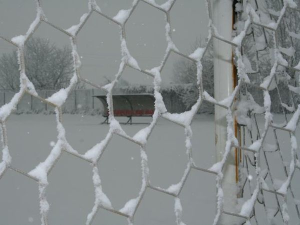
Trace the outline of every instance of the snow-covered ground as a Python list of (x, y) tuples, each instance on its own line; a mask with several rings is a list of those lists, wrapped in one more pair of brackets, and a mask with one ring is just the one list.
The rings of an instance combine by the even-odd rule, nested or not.
[[(50, 204), (49, 223), (55, 225), (84, 224), (87, 216), (94, 204), (94, 189), (92, 179), (92, 168), (89, 163), (70, 154), (64, 153), (49, 175), (49, 185), (47, 189), (47, 199)], [(100, 174), (104, 191), (111, 201), (114, 209), (121, 209), (128, 200), (137, 197), (141, 184), (142, 179), (139, 147), (125, 139), (115, 135), (109, 144), (98, 164)], [(12, 166), (27, 173), (47, 157), (57, 136), (55, 115), (12, 115), (8, 120), (7, 124), (9, 148), (12, 158)], [(151, 184), (164, 188), (179, 182), (184, 172), (187, 162), (185, 143), (184, 129), (164, 119), (159, 119), (149, 140), (146, 148), (149, 163)], [(13, 225), (40, 224), (38, 192), (38, 185), (33, 181), (13, 171), (8, 170), (0, 181), (0, 225)], [(183, 221), (187, 224), (200, 224), (207, 225), (212, 224), (215, 212), (215, 175), (192, 170), (180, 196), (183, 209)], [(66, 136), (69, 142), (78, 152), (82, 154), (104, 138), (108, 131), (108, 125), (102, 124), (103, 118), (99, 116), (73, 115), (63, 115), (63, 124), (66, 129)], [(148, 188), (135, 217), (135, 225), (175, 224), (174, 198)], [(192, 124), (193, 134), (193, 157), (197, 165), (207, 169), (215, 163), (213, 115), (197, 115)], [(104, 210), (100, 209), (93, 224), (108, 225), (116, 225), (127, 224), (126, 218), (116, 215)], [(133, 135), (148, 124), (152, 118), (132, 118), (138, 124), (122, 126), (129, 135)], [(268, 155), (275, 178), (284, 179), (280, 158), (276, 155)], [(280, 133), (279, 139), (284, 155), (285, 161), (289, 161), (290, 147), (288, 134)], [(298, 171), (293, 183), (297, 198), (300, 199), (300, 176)], [(263, 207), (257, 203), (256, 207), (262, 221), (266, 220), (263, 215)], [(291, 206), (292, 224), (298, 224), (294, 210)], [(276, 206), (271, 200), (276, 198), (269, 193), (267, 205)], [(271, 133), (268, 137), (268, 142), (275, 142)], [(282, 120), (282, 116), (276, 115), (275, 120)], [(300, 144), (299, 133), (297, 139)], [(281, 216), (278, 214), (278, 222)]]

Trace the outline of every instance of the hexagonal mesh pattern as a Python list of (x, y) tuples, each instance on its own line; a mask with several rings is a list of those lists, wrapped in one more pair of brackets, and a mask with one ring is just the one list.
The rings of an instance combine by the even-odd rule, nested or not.
[[(49, 211), (49, 206), (46, 196), (46, 191), (48, 184), (48, 175), (63, 152), (73, 155), (92, 165), (95, 194), (95, 203), (87, 217), (86, 224), (91, 224), (99, 208), (104, 209), (127, 218), (129, 224), (133, 224), (135, 215), (147, 189), (152, 189), (175, 198), (176, 224), (183, 225), (182, 217), (183, 209), (180, 200), (180, 193), (186, 182), (191, 170), (207, 173), (216, 177), (217, 199), (217, 210), (212, 224), (219, 224), (224, 215), (238, 219), (240, 224), (259, 224), (255, 208), (256, 204), (262, 204), (270, 221), (277, 214), (281, 215), (283, 225), (289, 223), (289, 214), (287, 200), (287, 196), (291, 195), (294, 201), (289, 207), (295, 207), (297, 217), (300, 219), (299, 210), (299, 201), (295, 197), (295, 191), (292, 184), (295, 173), (299, 173), (300, 165), (297, 154), (297, 147), (296, 130), (300, 115), (300, 106), (296, 107), (297, 96), (300, 92), (298, 84), (292, 83), (289, 79), (288, 73), (293, 76), (300, 71), (300, 64), (294, 65), (295, 57), (294, 44), (296, 39), (300, 39), (299, 29), (289, 30), (295, 28), (288, 24), (288, 19), (299, 12), (299, 8), (293, 0), (275, 1), (273, 10), (269, 5), (256, 0), (236, 2), (236, 8), (238, 21), (234, 38), (230, 40), (223, 38), (216, 29), (212, 21), (211, 9), (211, 1), (207, 0), (207, 10), (209, 17), (209, 34), (206, 48), (197, 48), (191, 55), (185, 55), (178, 50), (172, 40), (170, 14), (177, 0), (168, 0), (162, 5), (158, 4), (153, 0), (134, 0), (130, 9), (126, 10), (120, 10), (116, 16), (112, 18), (103, 13), (95, 0), (88, 0), (88, 12), (81, 16), (79, 23), (66, 30), (62, 29), (49, 21), (43, 11), (41, 1), (36, 0), (37, 8), (36, 17), (25, 34), (9, 39), (0, 36), (0, 38), (17, 47), (20, 70), (20, 89), (10, 102), (0, 108), (0, 121), (2, 133), (3, 155), (0, 167), (0, 179), (8, 168), (36, 181), (39, 185), (40, 211), (42, 224), (48, 224), (47, 215)], [(26, 93), (54, 107), (55, 108), (58, 138), (49, 156), (33, 170), (28, 173), (19, 170), (11, 165), (6, 126), (6, 121)], [(31, 82), (26, 75), (24, 57), (24, 45), (41, 23), (46, 23), (71, 38), (74, 74), (68, 87), (59, 91), (46, 99), (39, 96)], [(72, 90), (78, 82), (84, 82), (107, 92), (107, 102), (109, 110), (109, 131), (104, 139), (84, 154), (79, 154), (68, 142), (65, 136), (65, 129), (62, 121), (63, 117), (61, 109)], [(80, 77), (80, 58), (77, 52), (76, 37), (93, 12), (119, 25), (122, 57), (118, 72), (112, 82), (104, 86), (100, 86)], [(118, 135), (139, 146), (141, 155), (142, 185), (137, 197), (128, 201), (122, 209), (118, 210), (114, 209), (110, 201), (103, 191), (99, 174), (97, 164), (113, 135)], [(185, 172), (179, 183), (166, 189), (153, 186), (149, 180), (149, 171), (146, 150), (147, 142), (160, 116), (185, 128), (185, 139), (188, 161)], [(112, 90), (126, 67), (137, 70), (153, 79), (155, 103), (155, 110), (151, 124), (137, 133), (132, 137), (127, 134), (113, 115), (113, 105)], [(165, 14), (165, 35), (167, 43), (167, 48), (161, 64), (150, 70), (145, 70), (140, 67), (137, 60), (132, 57), (126, 43), (125, 25), (139, 3), (143, 2)], [(192, 135), (191, 123), (201, 104), (205, 101), (227, 110), (227, 143), (222, 160), (208, 169), (203, 168), (193, 161), (191, 141)], [(160, 91), (161, 79), (160, 74), (172, 52), (192, 61), (197, 65), (197, 84), (199, 88), (199, 98), (189, 111), (179, 114), (172, 114), (167, 111)], [(218, 102), (206, 92), (202, 82), (202, 66), (201, 62), (206, 51), (212, 43), (214, 38), (233, 47), (238, 78), (235, 89), (229, 97)], [(231, 151), (239, 152), (239, 197), (243, 198), (247, 186), (250, 194), (248, 199), (244, 197), (244, 202), (238, 212), (224, 210), (223, 173), (229, 155)], [(276, 186), (274, 176), (269, 164), (268, 154), (278, 154), (281, 158), (286, 179)], [(276, 124), (271, 113), (271, 99), (269, 94), (270, 90), (277, 90), (282, 110), (285, 116), (284, 124)], [(291, 146), (290, 161), (285, 163), (282, 156), (282, 149), (278, 140), (278, 130), (289, 133)], [(263, 96), (263, 107), (255, 104), (251, 94), (254, 90), (260, 90)], [(267, 73), (260, 67), (264, 59), (265, 52), (271, 53), (271, 65)], [(272, 193), (276, 202), (276, 207), (272, 209), (267, 207), (265, 193)], [(278, 86), (283, 84), (290, 100), (288, 104), (283, 101), (281, 90)], [(236, 118), (242, 132), (243, 136), (235, 137), (235, 124)], [(274, 132), (273, 144), (266, 140), (267, 133)], [(264, 126), (259, 128), (258, 116), (263, 114)], [(254, 175), (249, 174), (251, 167), (255, 170)], [(246, 54), (252, 54), (250, 61)], [(255, 181), (254, 186), (251, 182), (253, 176)], [(254, 45), (249, 48), (249, 42)], [(255, 65), (257, 69), (251, 69)]]

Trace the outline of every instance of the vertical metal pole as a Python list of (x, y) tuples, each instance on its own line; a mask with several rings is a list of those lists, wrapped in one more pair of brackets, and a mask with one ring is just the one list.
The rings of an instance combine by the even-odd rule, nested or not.
[[(218, 101), (220, 101), (227, 97), (232, 93), (234, 86), (234, 67), (232, 63), (232, 46), (214, 38), (213, 46), (214, 44), (214, 98)], [(232, 0), (212, 0), (212, 8), (213, 22), (218, 31), (221, 36), (228, 40), (232, 40), (233, 9), (232, 4), (233, 4)], [(224, 170), (223, 188), (224, 194), (224, 210), (228, 212), (236, 212), (237, 196), (236, 174), (235, 153), (233, 149), (227, 160)], [(223, 156), (227, 139), (227, 119), (226, 121), (227, 110), (215, 105), (215, 135), (216, 157), (217, 162), (221, 161)], [(231, 225), (235, 224), (233, 216), (222, 216), (219, 224), (225, 225), (231, 224)]]

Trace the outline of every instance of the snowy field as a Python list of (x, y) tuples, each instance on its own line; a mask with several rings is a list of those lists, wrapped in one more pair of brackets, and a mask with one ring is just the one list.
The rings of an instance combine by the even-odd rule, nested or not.
[[(58, 225), (70, 225), (85, 224), (86, 217), (94, 205), (94, 189), (92, 179), (92, 168), (89, 163), (70, 154), (64, 153), (49, 175), (49, 185), (47, 189), (47, 198), (50, 205), (49, 224)], [(115, 135), (98, 163), (103, 189), (111, 201), (114, 208), (120, 210), (129, 199), (137, 197), (142, 181), (139, 147), (132, 143), (120, 137)], [(52, 143), (56, 141), (56, 128), (55, 115), (12, 115), (7, 121), (8, 139), (13, 167), (28, 172), (45, 159), (50, 152)], [(160, 118), (148, 142), (147, 151), (150, 170), (151, 185), (167, 188), (171, 185), (179, 182), (184, 172), (187, 162), (185, 143), (184, 128)], [(38, 189), (37, 183), (9, 169), (0, 181), (0, 225), (15, 225), (40, 224)], [(188, 225), (207, 225), (212, 224), (215, 212), (215, 175), (193, 170), (192, 171), (180, 196), (183, 208), (183, 221)], [(63, 124), (66, 128), (67, 138), (69, 142), (79, 153), (83, 153), (102, 140), (108, 131), (108, 125), (100, 123), (104, 120), (102, 116), (63, 115)], [(134, 221), (136, 225), (168, 225), (175, 224), (174, 203), (174, 198), (148, 188), (146, 194), (138, 210)], [(192, 124), (193, 134), (193, 157), (197, 165), (204, 168), (208, 168), (215, 163), (213, 115), (197, 115)], [(93, 224), (106, 225), (123, 225), (127, 224), (126, 218), (116, 215), (104, 210), (100, 209)], [(130, 135), (134, 135), (137, 131), (148, 125), (152, 118), (133, 118), (133, 122), (139, 122), (133, 125), (123, 125), (124, 130)], [(279, 156), (270, 154), (271, 168), (276, 179), (283, 180), (284, 176)], [(290, 147), (288, 134), (279, 133), (279, 138), (285, 161), (289, 161)], [(300, 177), (299, 170), (293, 182), (296, 197), (300, 200)], [(268, 224), (267, 219), (263, 214), (264, 210), (260, 204), (255, 204), (262, 224)], [(300, 224), (295, 215), (295, 211), (291, 203), (291, 225)], [(275, 206), (274, 197), (268, 194), (267, 198), (269, 207)], [(280, 215), (277, 214), (274, 224), (282, 224)], [(268, 142), (275, 142), (271, 134), (267, 137)], [(274, 120), (281, 121), (283, 116), (277, 115)], [(263, 125), (263, 121), (260, 117), (260, 125)], [(300, 144), (299, 132), (297, 138)]]

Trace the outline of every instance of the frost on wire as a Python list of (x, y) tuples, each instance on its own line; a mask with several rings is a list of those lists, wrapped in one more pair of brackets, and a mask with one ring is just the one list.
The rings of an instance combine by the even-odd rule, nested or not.
[[(46, 197), (48, 182), (48, 176), (63, 151), (74, 155), (91, 164), (92, 176), (95, 192), (95, 199), (90, 212), (87, 216), (86, 223), (91, 225), (99, 207), (127, 218), (129, 225), (134, 223), (134, 216), (148, 188), (173, 196), (175, 221), (177, 225), (184, 225), (182, 218), (185, 209), (181, 206), (180, 193), (191, 170), (206, 172), (216, 177), (216, 200), (217, 209), (214, 220), (210, 223), (215, 225), (219, 223), (223, 214), (234, 217), (240, 220), (240, 224), (251, 224), (251, 219), (255, 217), (255, 206), (264, 196), (263, 192), (268, 191), (284, 197), (283, 203), (278, 205), (284, 224), (289, 224), (287, 201), (288, 191), (292, 191), (291, 184), (295, 173), (299, 172), (300, 164), (297, 153), (296, 130), (300, 115), (300, 106), (284, 106), (294, 115), (283, 125), (273, 124), (273, 116), (271, 112), (271, 101), (269, 92), (279, 70), (290, 67), (288, 61), (281, 55), (293, 56), (295, 52), (294, 48), (283, 48), (275, 37), (275, 33), (287, 12), (287, 9), (300, 10), (293, 0), (283, 0), (282, 9), (278, 12), (270, 9), (269, 13), (278, 19), (274, 19), (248, 1), (237, 2), (236, 11), (243, 14), (235, 26), (237, 31), (231, 40), (224, 40), (233, 46), (233, 50), (238, 78), (237, 84), (230, 96), (218, 102), (204, 90), (202, 79), (202, 60), (213, 38), (223, 39), (213, 24), (210, 11), (211, 1), (207, 0), (207, 10), (209, 17), (207, 47), (195, 49), (193, 53), (184, 56), (194, 62), (197, 68), (197, 85), (199, 89), (198, 101), (188, 111), (181, 113), (171, 113), (167, 111), (161, 92), (161, 72), (171, 52), (183, 55), (172, 40), (170, 14), (174, 5), (179, 0), (168, 0), (160, 5), (154, 0), (133, 0), (130, 9), (121, 9), (114, 17), (110, 18), (100, 9), (95, 0), (87, 1), (88, 11), (79, 18), (79, 22), (67, 29), (61, 29), (56, 25), (55, 29), (69, 36), (71, 41), (74, 73), (67, 88), (63, 88), (45, 100), (39, 96), (31, 82), (26, 75), (24, 56), (24, 45), (42, 22), (51, 23), (44, 14), (40, 0), (36, 0), (36, 17), (25, 34), (4, 40), (18, 48), (18, 61), (20, 69), (20, 91), (14, 95), (11, 101), (0, 108), (0, 117), (2, 148), (2, 160), (0, 164), (0, 179), (14, 160), (9, 153), (8, 138), (6, 128), (6, 121), (22, 98), (25, 92), (55, 107), (57, 130), (57, 139), (48, 157), (37, 165), (28, 173), (16, 171), (38, 182), (40, 203), (41, 225), (49, 225), (47, 216), (51, 207)], [(109, 114), (109, 130), (105, 138), (83, 154), (79, 154), (68, 142), (65, 129), (62, 120), (62, 108), (71, 91), (79, 81), (85, 82), (106, 91)], [(76, 43), (77, 35), (90, 17), (92, 13), (97, 13), (119, 26), (120, 32), (120, 38), (121, 62), (115, 78), (111, 83), (100, 87), (80, 77), (78, 72), (81, 65)], [(114, 208), (113, 204), (103, 190), (97, 163), (114, 135), (118, 135), (134, 143), (140, 147), (140, 153), (142, 177), (142, 184), (139, 192), (135, 198), (131, 199), (120, 209)], [(148, 157), (146, 151), (147, 142), (160, 116), (184, 128), (185, 136), (186, 155), (188, 162), (182, 177), (178, 182), (165, 189), (152, 186), (149, 179)], [(131, 137), (124, 130), (113, 114), (113, 104), (112, 91), (126, 67), (130, 67), (143, 73), (153, 79), (155, 103), (155, 110), (151, 124)], [(126, 23), (140, 2), (144, 2), (165, 14), (165, 35), (167, 46), (162, 62), (154, 68), (150, 69), (141, 68), (135, 58), (131, 54), (126, 42), (125, 29)], [(192, 155), (193, 150), (191, 141), (193, 132), (191, 126), (194, 117), (204, 101), (226, 109), (227, 113), (227, 139), (222, 160), (216, 163), (209, 168), (202, 168), (194, 162)], [(222, 187), (224, 171), (228, 156), (235, 146), (255, 158), (256, 185), (251, 192), (251, 197), (243, 200), (236, 212), (224, 212), (224, 191)], [(277, 188), (269, 187), (265, 181), (266, 174), (271, 173), (270, 168), (262, 170), (259, 160), (263, 151), (276, 152), (278, 148), (270, 143), (264, 143), (268, 130), (273, 128), (283, 130), (290, 133), (291, 150), (291, 159), (286, 179), (279, 184)], [(274, 42), (272, 53), (272, 67), (267, 76), (258, 84), (251, 84), (250, 74), (256, 71), (246, 54), (243, 53), (243, 42), (253, 24), (267, 30)], [(244, 146), (238, 141), (234, 131), (234, 124), (235, 120), (249, 130), (253, 129), (253, 120), (249, 117), (248, 112), (252, 114), (263, 114), (265, 123), (260, 135), (250, 146)], [(245, 90), (245, 85), (253, 85), (263, 91), (263, 106), (257, 104), (251, 94)], [(255, 38), (256, 51), (267, 48), (265, 38), (261, 35)], [(300, 88), (289, 85), (287, 90), (295, 94), (300, 94)], [(300, 34), (289, 31), (290, 38), (300, 39)], [(265, 208), (269, 219), (272, 220), (272, 214), (270, 209)], [(293, 69), (300, 70), (300, 61)], [(250, 180), (251, 175), (247, 174), (246, 178)]]

